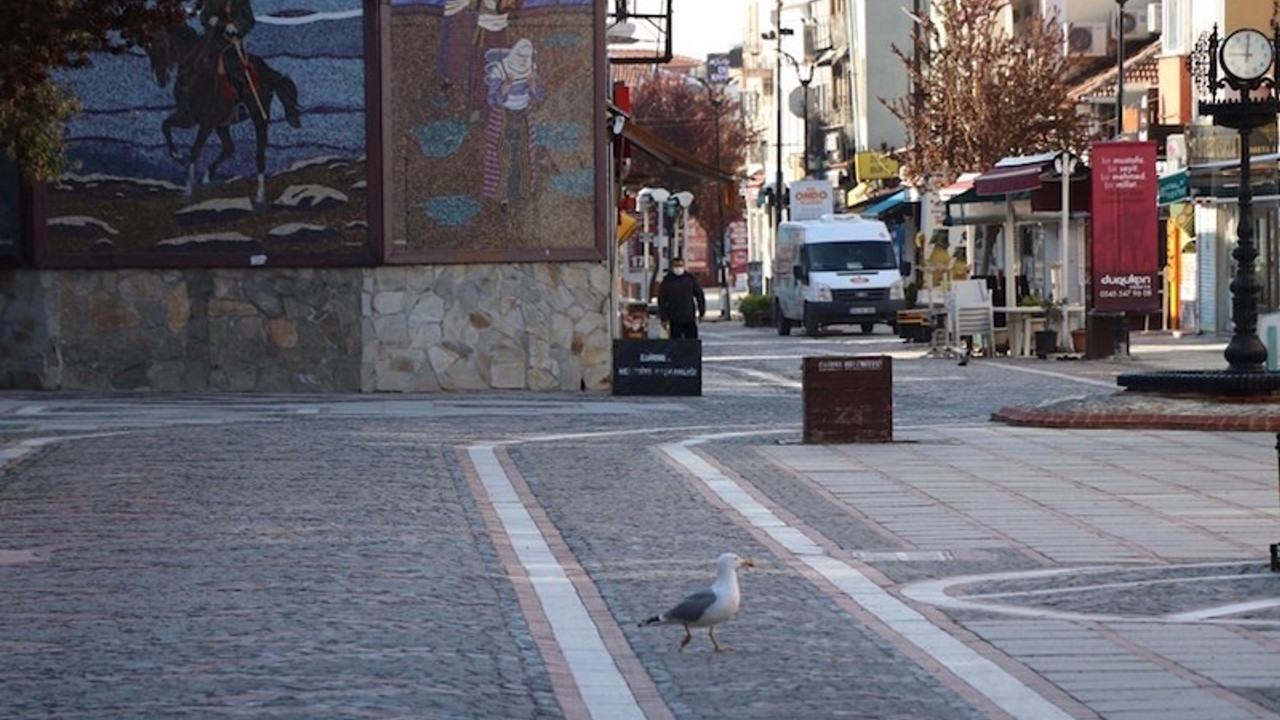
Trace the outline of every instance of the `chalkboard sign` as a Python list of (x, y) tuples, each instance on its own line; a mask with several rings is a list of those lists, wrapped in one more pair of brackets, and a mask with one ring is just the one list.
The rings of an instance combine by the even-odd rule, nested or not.
[(21, 194), (19, 168), (12, 160), (0, 155), (0, 259), (16, 259), (21, 255)]
[(890, 356), (830, 356), (832, 357), (804, 357), (802, 374), (804, 415), (803, 441), (809, 443), (892, 442), (892, 365)]
[(636, 340), (622, 339), (613, 341), (613, 395), (647, 395), (700, 396), (702, 383), (701, 370), (701, 341), (694, 339), (680, 339), (676, 340), (650, 339)]

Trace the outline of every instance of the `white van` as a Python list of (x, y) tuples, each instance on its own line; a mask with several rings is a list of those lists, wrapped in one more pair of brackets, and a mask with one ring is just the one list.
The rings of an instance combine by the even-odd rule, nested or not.
[(897, 314), (905, 306), (904, 277), (910, 270), (900, 264), (888, 229), (883, 222), (849, 214), (829, 214), (815, 220), (781, 222), (778, 229), (773, 273), (774, 315), (779, 335), (789, 335), (793, 325), (802, 325), (808, 335), (815, 336), (823, 326), (841, 324), (859, 325), (863, 333), (870, 333), (878, 322), (896, 328)]

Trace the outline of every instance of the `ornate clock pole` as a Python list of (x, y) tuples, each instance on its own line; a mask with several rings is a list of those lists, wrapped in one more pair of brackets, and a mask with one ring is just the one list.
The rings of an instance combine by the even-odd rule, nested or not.
[[(1254, 276), (1258, 252), (1254, 238), (1252, 204), (1250, 135), (1252, 130), (1276, 121), (1280, 103), (1277, 99), (1276, 51), (1280, 43), (1280, 30), (1273, 26), (1271, 36), (1250, 28), (1235, 30), (1220, 41), (1216, 24), (1210, 36), (1198, 44), (1191, 61), (1195, 82), (1201, 92), (1200, 113), (1214, 116), (1214, 124), (1239, 130), (1240, 139), (1238, 244), (1231, 254), (1236, 262), (1236, 272), (1231, 284), (1234, 332), (1224, 353), (1231, 372), (1264, 372), (1268, 350), (1257, 336), (1257, 298), (1259, 287)], [(1227, 90), (1235, 91), (1236, 97), (1227, 96)], [(1219, 77), (1219, 65), (1224, 73)]]
[(1240, 139), (1237, 245), (1231, 253), (1237, 265), (1231, 282), (1233, 334), (1224, 352), (1229, 367), (1222, 371), (1170, 371), (1119, 375), (1116, 382), (1131, 391), (1204, 395), (1210, 397), (1252, 395), (1280, 395), (1280, 373), (1266, 372), (1267, 349), (1257, 336), (1259, 286), (1254, 276), (1258, 252), (1254, 237), (1251, 176), (1250, 131), (1277, 122), (1280, 100), (1277, 96), (1277, 51), (1280, 47), (1280, 25), (1273, 23), (1271, 36), (1252, 28), (1238, 29), (1220, 39), (1217, 26), (1199, 40), (1188, 62), (1198, 94), (1201, 115), (1212, 115), (1214, 124), (1238, 130)]

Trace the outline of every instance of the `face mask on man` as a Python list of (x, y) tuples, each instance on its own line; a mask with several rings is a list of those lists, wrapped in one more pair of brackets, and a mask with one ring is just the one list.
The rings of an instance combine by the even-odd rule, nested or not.
[(680, 266), (672, 267), (673, 274), (679, 276), (684, 274), (685, 268)]

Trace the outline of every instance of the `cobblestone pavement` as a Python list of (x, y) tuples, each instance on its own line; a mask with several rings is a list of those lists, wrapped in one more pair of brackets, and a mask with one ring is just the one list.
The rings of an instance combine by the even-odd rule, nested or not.
[[(987, 421), (993, 410), (1107, 398), (1130, 363), (977, 360), (964, 367), (871, 337), (835, 336), (789, 344), (731, 324), (707, 324), (704, 396), (696, 399), (509, 394), (407, 397), (161, 397), (9, 394), (0, 403), (0, 718), (702, 718), (1195, 719), (1280, 718), (1280, 575), (1267, 568), (1268, 545), (1280, 541), (1275, 438), (1268, 433), (1013, 427)], [(891, 444), (801, 445), (798, 354), (894, 353), (895, 439)], [(758, 567), (743, 573), (744, 610), (716, 634), (729, 651), (713, 654), (703, 632), (681, 653), (678, 628), (637, 627), (637, 622), (711, 580), (714, 557), (724, 550), (750, 556)], [(1212, 344), (1157, 338), (1134, 349), (1171, 367), (1204, 362)]]

